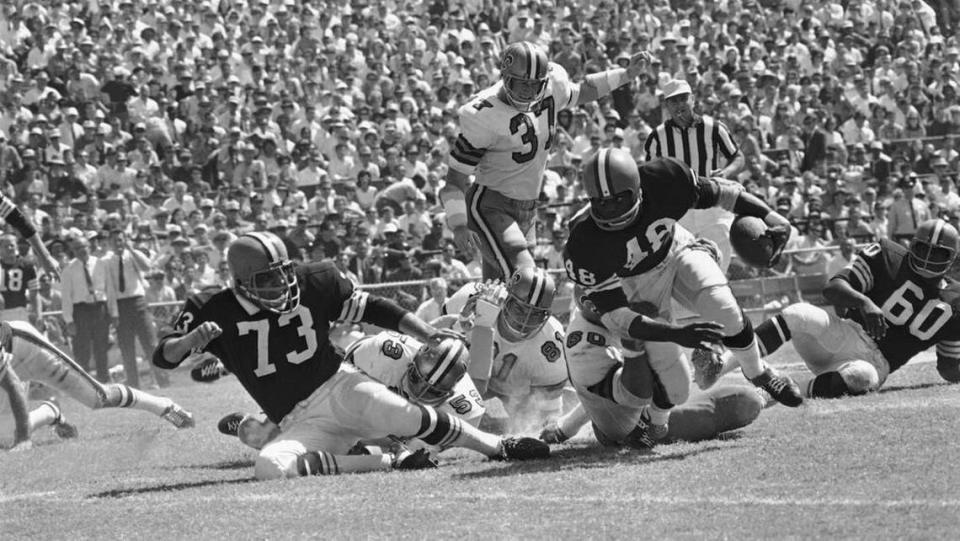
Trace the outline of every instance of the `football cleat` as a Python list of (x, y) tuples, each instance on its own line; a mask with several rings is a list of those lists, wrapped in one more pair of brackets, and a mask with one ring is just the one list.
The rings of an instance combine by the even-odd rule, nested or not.
[(66, 421), (55, 397), (51, 397), (49, 400), (44, 402), (43, 404), (49, 406), (55, 413), (56, 418), (55, 419), (51, 426), (58, 437), (62, 439), (72, 439), (78, 437), (78, 430), (76, 426)]
[(527, 437), (508, 437), (501, 439), (500, 453), (490, 457), (495, 460), (524, 460), (549, 458), (550, 454), (550, 449), (548, 444), (538, 439)]
[(646, 409), (639, 419), (637, 426), (623, 439), (623, 445), (638, 450), (651, 450), (658, 442), (666, 437), (668, 432), (668, 424), (659, 425), (651, 423)]
[(558, 421), (551, 421), (543, 428), (538, 438), (548, 444), (557, 444), (562, 443), (568, 440), (569, 436), (564, 433), (557, 422)]
[(801, 405), (803, 401), (802, 395), (798, 385), (790, 377), (777, 374), (768, 366), (758, 377), (748, 379), (750, 382), (766, 391), (775, 400), (788, 407), (797, 407)]
[(178, 429), (191, 428), (195, 426), (193, 415), (176, 404), (173, 404), (165, 410), (161, 416), (163, 419), (169, 422)]
[(694, 370), (694, 381), (701, 390), (706, 390), (713, 386), (721, 377), (724, 364), (722, 357), (713, 350), (704, 348), (699, 348), (694, 350), (691, 359)]
[(246, 415), (240, 412), (239, 412), (235, 412), (222, 417), (217, 425), (219, 432), (228, 436), (239, 437), (239, 429), (242, 422)]
[(406, 450), (402, 451), (394, 456), (392, 464), (394, 469), (403, 470), (416, 470), (437, 468), (439, 464), (437, 460), (431, 456), (427, 450), (422, 448), (413, 452)]

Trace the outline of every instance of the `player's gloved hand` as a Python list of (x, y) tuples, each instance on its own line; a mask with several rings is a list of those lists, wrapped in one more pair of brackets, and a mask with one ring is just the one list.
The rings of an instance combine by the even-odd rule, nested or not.
[(650, 64), (655, 57), (648, 51), (641, 51), (631, 55), (627, 68), (626, 68), (628, 77), (635, 78), (641, 75), (646, 66)]
[(709, 349), (712, 344), (719, 343), (723, 338), (722, 330), (723, 326), (714, 322), (700, 322), (678, 327), (674, 327), (669, 337), (669, 341), (688, 348), (705, 348)]
[(764, 238), (769, 239), (771, 246), (771, 255), (767, 265), (768, 268), (776, 266), (779, 262), (783, 251), (791, 233), (789, 226), (779, 225), (767, 227)]
[(201, 324), (188, 334), (190, 349), (203, 349), (208, 343), (222, 334), (221, 328), (214, 322), (207, 321)]
[(569, 437), (561, 429), (556, 421), (551, 421), (542, 429), (539, 438), (542, 441), (549, 444), (557, 444), (565, 442)]
[(885, 317), (882, 310), (874, 303), (868, 301), (861, 309), (861, 313), (863, 317), (864, 325), (864, 329), (871, 338), (878, 341), (882, 339), (885, 335), (887, 330), (887, 325)]
[(476, 241), (473, 232), (465, 225), (454, 228), (454, 242), (461, 253), (468, 256), (472, 256), (476, 250)]

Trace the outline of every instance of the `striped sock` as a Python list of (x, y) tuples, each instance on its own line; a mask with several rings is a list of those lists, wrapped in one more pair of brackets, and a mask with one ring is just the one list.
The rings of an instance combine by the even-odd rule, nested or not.
[(122, 384), (104, 384), (106, 394), (105, 407), (133, 408), (149, 412), (159, 416), (163, 414), (173, 403), (170, 399), (163, 397), (159, 397), (132, 387)]
[(349, 473), (357, 473), (373, 471), (383, 471), (392, 469), (391, 459), (390, 455), (335, 455), (321, 451), (313, 451), (297, 457), (297, 471), (300, 476), (325, 475), (337, 475)]
[(762, 323), (755, 330), (761, 355), (765, 357), (773, 353), (786, 342), (790, 340), (792, 336), (786, 321), (782, 315), (777, 316)]
[(422, 414), (421, 427), (414, 436), (429, 444), (438, 446), (442, 448), (457, 447), (463, 447), (474, 450), (488, 456), (494, 456), (500, 452), (500, 437), (495, 435), (486, 433), (469, 424), (463, 423), (460, 419), (426, 406), (419, 406)]

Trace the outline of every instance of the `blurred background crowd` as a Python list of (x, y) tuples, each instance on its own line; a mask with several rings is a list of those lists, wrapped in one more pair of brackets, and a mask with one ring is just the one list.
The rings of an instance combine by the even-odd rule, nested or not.
[[(600, 102), (561, 112), (542, 192), (536, 255), (546, 268), (559, 268), (566, 222), (579, 206), (578, 166), (585, 156), (603, 146), (622, 146), (643, 159), (646, 136), (667, 117), (661, 89), (671, 79), (686, 79), (693, 89), (697, 111), (725, 122), (746, 160), (738, 180), (797, 223), (793, 249), (908, 235), (924, 217), (941, 215), (957, 224), (960, 208), (956, 185), (960, 130), (960, 4), (957, 0), (717, 1), (421, 0), (83, 0), (6, 0), (0, 14), (0, 185), (34, 220), (50, 250), (65, 266), (76, 254), (75, 240), (83, 236), (97, 257), (115, 249), (109, 234), (118, 230), (150, 263), (141, 273), (147, 301), (172, 301), (227, 280), (224, 249), (239, 232), (266, 228), (284, 237), (294, 256), (310, 259), (330, 257), (359, 284), (444, 278), (451, 283), (480, 275), (477, 254), (456, 253), (437, 196), (445, 175), (448, 150), (458, 131), (456, 109), (471, 95), (498, 80), (497, 58), (505, 44), (522, 39), (538, 43), (576, 79), (627, 62), (631, 51), (650, 50), (656, 58), (644, 75)], [(833, 259), (827, 251), (797, 253), (775, 273), (824, 273)], [(430, 287), (395, 288), (396, 299), (414, 309), (431, 296)], [(41, 280), (45, 309), (57, 309), (56, 284)], [(733, 275), (756, 272), (736, 266)]]

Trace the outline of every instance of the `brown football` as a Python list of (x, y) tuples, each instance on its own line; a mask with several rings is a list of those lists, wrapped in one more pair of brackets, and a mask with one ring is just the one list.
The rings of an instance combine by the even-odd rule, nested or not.
[(730, 240), (734, 250), (741, 259), (753, 267), (766, 268), (773, 252), (773, 242), (764, 235), (767, 229), (765, 222), (759, 218), (748, 216), (738, 216), (731, 225)]

